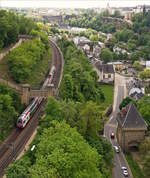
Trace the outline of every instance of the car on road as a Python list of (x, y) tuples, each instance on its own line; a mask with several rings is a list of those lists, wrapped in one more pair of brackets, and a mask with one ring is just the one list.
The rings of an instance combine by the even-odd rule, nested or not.
[(121, 170), (127, 170), (127, 167), (123, 166), (122, 165)]
[(123, 166), (121, 168), (122, 172), (125, 177), (128, 177), (129, 173), (128, 175), (127, 167)]
[(123, 170), (123, 174), (125, 177), (129, 177), (127, 176), (129, 175), (127, 170)]
[(115, 134), (112, 132), (110, 136), (112, 140), (113, 139), (115, 138)]
[(114, 146), (114, 149), (116, 153), (119, 153), (120, 151), (118, 146)]

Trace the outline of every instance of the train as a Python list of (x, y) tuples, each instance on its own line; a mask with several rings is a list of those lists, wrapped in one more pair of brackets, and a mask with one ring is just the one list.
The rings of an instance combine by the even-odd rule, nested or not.
[[(44, 98), (39, 97), (35, 97), (31, 103), (19, 117), (17, 120), (16, 126), (19, 128), (23, 129), (27, 124), (32, 117), (35, 112), (39, 106), (43, 99)], [(56, 69), (54, 65), (53, 65), (50, 71), (49, 72), (47, 77), (42, 87), (43, 89), (47, 87), (48, 86), (53, 86), (52, 82), (53, 76), (54, 78), (55, 71)]]
[(52, 80), (54, 77), (55, 71), (56, 69), (54, 65), (53, 65), (50, 71), (49, 72), (47, 77), (43, 85), (43, 89), (44, 88), (48, 86), (52, 86), (55, 84), (52, 84)]
[(19, 117), (17, 120), (17, 124), (16, 124), (18, 128), (24, 128), (27, 124), (29, 120), (30, 120), (37, 109), (41, 103), (43, 99), (40, 97), (35, 97), (32, 102), (25, 110)]

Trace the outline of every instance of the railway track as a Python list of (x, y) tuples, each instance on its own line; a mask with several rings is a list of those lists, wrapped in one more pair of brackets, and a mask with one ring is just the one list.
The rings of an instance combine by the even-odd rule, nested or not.
[[(37, 109), (32, 118), (24, 129), (14, 128), (12, 132), (9, 136), (3, 143), (0, 147), (0, 178), (4, 175), (5, 171), (9, 164), (13, 162), (21, 152), (24, 148), (24, 147), (36, 128), (38, 124), (38, 118), (39, 118), (45, 105), (47, 100), (43, 100), (39, 107)], [(52, 62), (54, 66), (55, 64), (56, 70), (52, 83), (54, 83), (54, 88), (56, 89), (58, 88), (62, 77), (63, 65), (63, 57), (61, 52), (57, 46), (53, 41), (50, 41), (50, 44), (53, 50), (53, 57), (52, 55), (53, 62)]]
[(55, 67), (57, 72), (56, 72), (52, 81), (53, 85), (54, 83), (54, 87), (55, 89), (59, 88), (60, 82), (62, 77), (63, 69), (63, 62), (64, 64), (63, 60), (63, 56), (60, 50), (55, 43), (55, 41), (54, 43), (51, 39), (50, 44), (51, 42), (51, 46), (53, 49), (53, 54), (52, 58), (56, 60), (53, 60), (53, 64)]
[[(13, 162), (23, 149), (25, 145), (34, 131), (37, 126), (38, 122), (38, 118), (40, 117), (40, 113), (41, 111), (44, 107), (46, 103), (46, 100), (43, 100), (39, 107), (38, 107), (36, 112), (34, 114), (32, 118), (29, 122), (27, 126), (23, 129), (22, 130), (17, 128), (15, 128), (10, 136), (10, 141), (12, 142), (7, 141), (8, 147), (3, 152), (3, 156), (1, 153), (0, 162), (0, 177), (2, 177), (5, 171), (5, 170), (9, 164), (9, 163)], [(14, 135), (15, 132), (17, 132), (18, 133)]]

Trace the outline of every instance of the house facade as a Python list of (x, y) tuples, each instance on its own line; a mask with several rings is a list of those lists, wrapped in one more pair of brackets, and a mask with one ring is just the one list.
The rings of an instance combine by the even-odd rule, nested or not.
[(98, 81), (104, 83), (114, 83), (115, 75), (114, 69), (113, 65), (105, 64), (101, 64), (99, 61), (95, 63), (95, 70), (96, 70), (99, 77)]
[(120, 146), (123, 150), (127, 152), (128, 151), (133, 148), (138, 147), (138, 146), (145, 138), (145, 137), (147, 130), (147, 125), (143, 118), (142, 117), (139, 113), (135, 105), (131, 103), (129, 105), (122, 109), (122, 111), (117, 114), (117, 118), (116, 118), (118, 123), (117, 132), (117, 139)]

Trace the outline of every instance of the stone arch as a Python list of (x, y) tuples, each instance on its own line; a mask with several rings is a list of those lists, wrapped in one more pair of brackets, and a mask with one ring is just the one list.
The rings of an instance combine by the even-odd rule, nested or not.
[(140, 142), (136, 141), (138, 140), (133, 140), (129, 142), (128, 143), (128, 150), (133, 151), (138, 151), (138, 147)]

